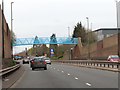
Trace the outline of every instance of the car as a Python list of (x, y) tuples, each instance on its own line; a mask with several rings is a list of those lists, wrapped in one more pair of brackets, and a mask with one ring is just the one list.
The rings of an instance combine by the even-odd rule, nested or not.
[(111, 62), (119, 62), (120, 60), (119, 56), (117, 55), (112, 55), (108, 56), (108, 59), (107, 60)]
[(28, 57), (26, 58), (30, 60), (30, 57)]
[(47, 70), (47, 64), (44, 58), (42, 57), (34, 57), (30, 62), (30, 66), (32, 69), (33, 70), (37, 68), (44, 68), (44, 70)]
[(51, 65), (51, 61), (50, 58), (46, 57), (44, 58), (46, 62), (46, 63)]
[(23, 64), (27, 64), (25, 63), (29, 64), (29, 59), (23, 59)]
[(20, 56), (14, 56), (14, 60), (19, 60), (23, 58)]

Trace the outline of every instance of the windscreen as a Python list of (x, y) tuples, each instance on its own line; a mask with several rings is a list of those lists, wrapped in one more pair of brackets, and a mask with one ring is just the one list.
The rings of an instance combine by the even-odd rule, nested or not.
[(42, 58), (36, 58), (33, 60), (37, 62), (40, 61), (44, 61), (44, 59)]
[(120, 58), (117, 56), (112, 56), (112, 58), (116, 59)]

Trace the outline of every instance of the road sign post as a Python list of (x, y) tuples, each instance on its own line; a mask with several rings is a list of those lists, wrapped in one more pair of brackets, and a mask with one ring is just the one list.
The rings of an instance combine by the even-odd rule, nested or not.
[(53, 57), (54, 55), (54, 49), (50, 49), (50, 56)]

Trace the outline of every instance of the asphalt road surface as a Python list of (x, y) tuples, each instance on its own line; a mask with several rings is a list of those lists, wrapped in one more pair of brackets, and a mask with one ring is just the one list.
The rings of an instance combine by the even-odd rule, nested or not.
[(116, 72), (107, 71), (95, 69), (93, 69), (81, 67), (72, 66), (63, 64), (54, 64), (48, 65), (48, 70), (41, 69), (37, 69), (33, 71), (32, 70), (29, 64), (24, 64), (25, 71), (21, 78), (10, 88), (118, 88), (118, 73)]

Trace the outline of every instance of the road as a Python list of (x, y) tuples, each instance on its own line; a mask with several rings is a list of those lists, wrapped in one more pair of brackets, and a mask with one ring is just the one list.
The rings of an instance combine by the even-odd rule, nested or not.
[(58, 63), (54, 64), (48, 65), (48, 70), (38, 69), (32, 71), (29, 65), (30, 64), (24, 64), (25, 71), (23, 75), (12, 87), (13, 88), (118, 88), (118, 74), (117, 72), (105, 71), (96, 69), (92, 69), (88, 68), (78, 67), (62, 64), (56, 64)]

